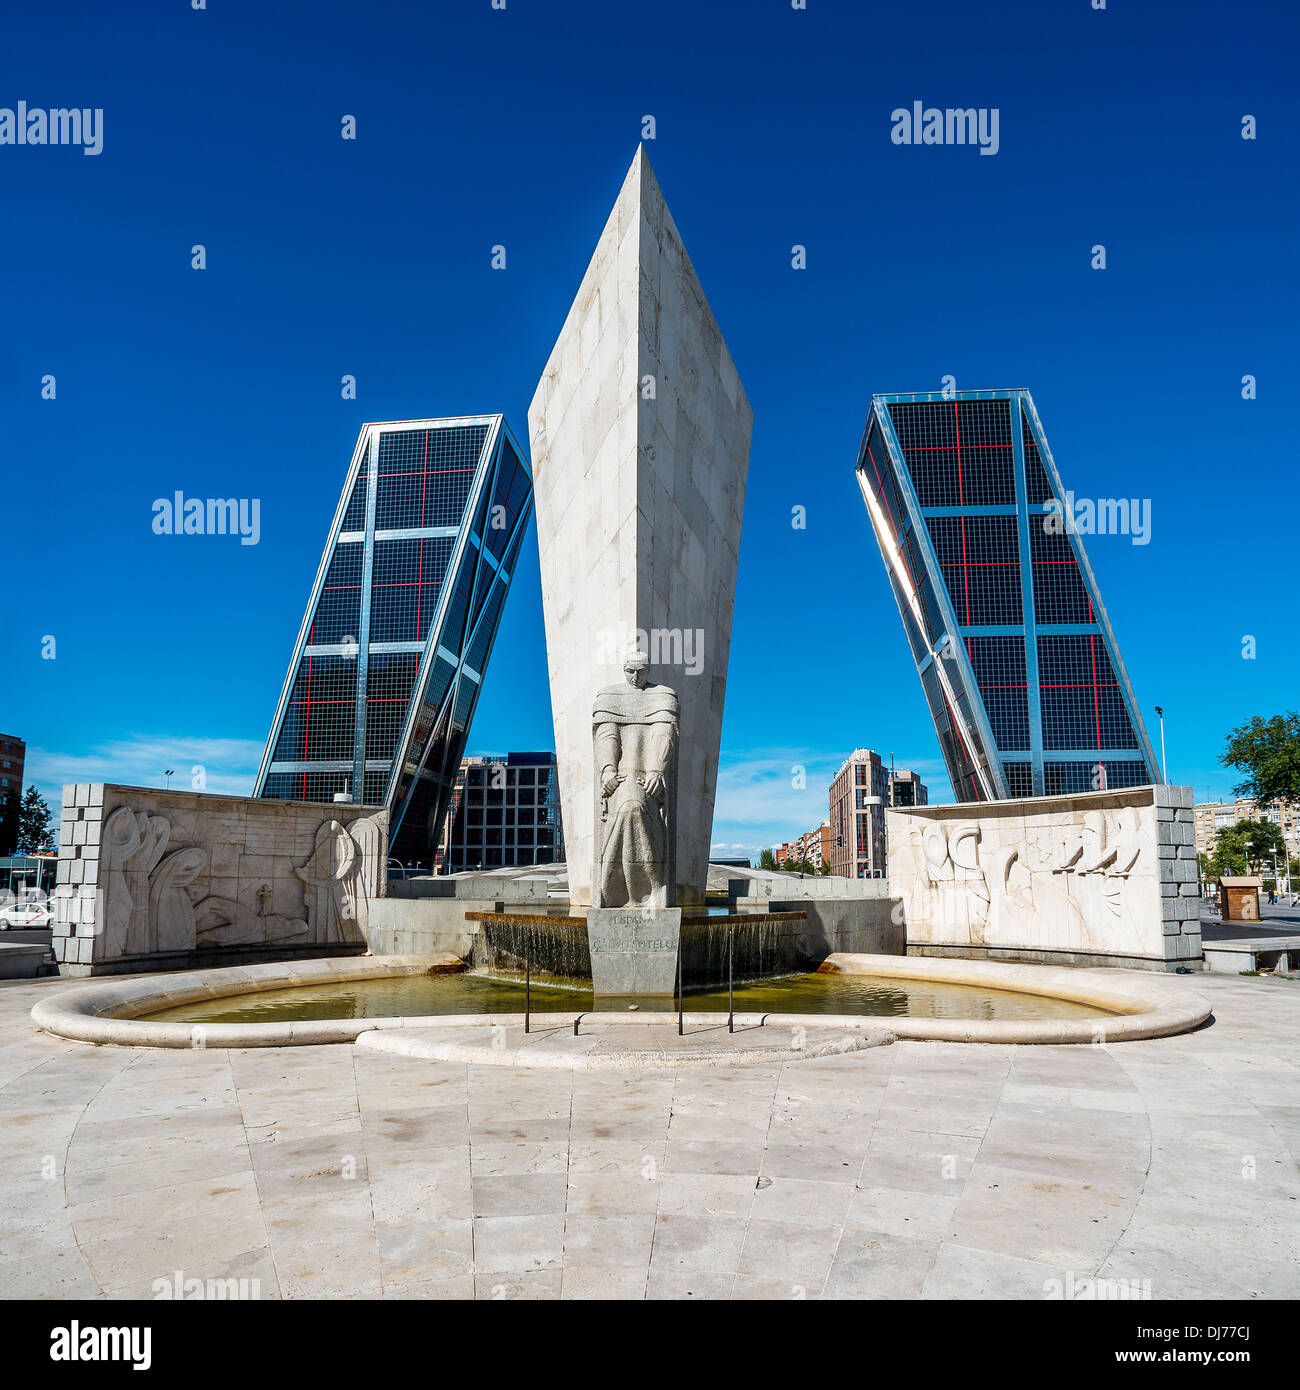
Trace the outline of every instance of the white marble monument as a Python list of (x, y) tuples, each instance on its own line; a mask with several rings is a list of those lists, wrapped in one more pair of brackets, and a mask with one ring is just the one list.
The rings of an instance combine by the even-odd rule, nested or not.
[(593, 708), (594, 767), (598, 812), (596, 824), (593, 904), (598, 907), (671, 907), (675, 905), (676, 758), (679, 720), (677, 694), (669, 687), (644, 684), (645, 660), (634, 655), (624, 662), (627, 683), (599, 692)]
[(1149, 785), (1094, 793), (970, 804), (919, 807), (887, 812), (889, 887), (904, 902), (907, 953), (1050, 961), (1063, 964), (1101, 964), (1165, 970), (1195, 964), (1202, 956), (1191, 788)]
[(752, 420), (749, 402), (643, 148), (638, 149), (534, 396), (529, 416), (550, 681), (572, 904), (585, 907), (600, 901), (594, 874), (599, 796), (592, 738), (593, 696), (623, 680), (623, 659), (635, 650), (647, 661), (650, 684), (677, 692), (679, 734), (674, 878), (669, 903), (699, 903), (705, 888)]
[(241, 960), (364, 950), (370, 904), (383, 895), (388, 813), (382, 808), (218, 796), (105, 784), (77, 784), (64, 787), (52, 937), (62, 974), (84, 974), (219, 964), (224, 957)]

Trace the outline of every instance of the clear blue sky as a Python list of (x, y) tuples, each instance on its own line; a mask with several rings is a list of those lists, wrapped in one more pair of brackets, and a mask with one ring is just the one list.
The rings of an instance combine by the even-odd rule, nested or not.
[[(1095, 537), (1088, 548), (1144, 711), (1166, 706), (1170, 779), (1222, 794), (1234, 779), (1216, 764), (1225, 731), (1246, 717), (1296, 706), (1300, 604), (1294, 589), (1297, 217), (1296, 13), (1290, 4), (1063, 0), (887, 6), (843, 0), (673, 0), (647, 7), (574, 0), (442, 3), (150, 4), (51, 3), (6, 15), (0, 106), (104, 108), (104, 150), (0, 146), (0, 397), (7, 544), (0, 727), (29, 740), (31, 777), (46, 791), (79, 776), (159, 783), (163, 767), (206, 766), (209, 790), (248, 792), (358, 426), (362, 421), (501, 410), (526, 439), (526, 407), (649, 113), (658, 125), (648, 150), (756, 411), (714, 841), (751, 850), (820, 821), (829, 777), (856, 744), (926, 773), (935, 800), (951, 793), (852, 473), (872, 391), (1029, 386), (1067, 486), (1082, 496), (1151, 498), (1152, 542)], [(530, 542), (512, 592), (471, 740), (471, 752), (552, 747), (535, 544)], [(261, 499), (261, 543), (153, 535), (151, 503), (175, 492)], [(999, 109), (1000, 151), (893, 145), (890, 111), (913, 103)], [(807, 246), (808, 270), (790, 268), (793, 244)], [(1242, 115), (1257, 117), (1258, 140), (1241, 140)], [(207, 247), (208, 269), (189, 268), (193, 244)], [(1258, 377), (1258, 400), (1241, 400), (1244, 374)], [(357, 400), (339, 398), (343, 374), (357, 377)], [(357, 140), (339, 138), (343, 115), (357, 117)], [(1095, 243), (1106, 245), (1108, 269), (1090, 269)], [(790, 788), (793, 766), (807, 767), (807, 791)], [(508, 269), (490, 269), (496, 243), (507, 246)]]

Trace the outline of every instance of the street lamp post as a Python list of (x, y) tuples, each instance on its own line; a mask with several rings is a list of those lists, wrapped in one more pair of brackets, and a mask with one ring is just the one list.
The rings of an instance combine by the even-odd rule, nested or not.
[(1165, 738), (1164, 729), (1163, 710), (1161, 706), (1155, 706), (1155, 710), (1158, 716), (1160, 727), (1161, 755), (1162, 777), (1166, 784), (1168, 783), (1165, 750)]
[(165, 790), (169, 790), (170, 778), (174, 774), (174, 770), (170, 769), (164, 770), (165, 782)]

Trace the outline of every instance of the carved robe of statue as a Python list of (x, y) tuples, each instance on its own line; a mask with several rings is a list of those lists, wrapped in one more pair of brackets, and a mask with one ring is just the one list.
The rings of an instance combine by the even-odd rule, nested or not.
[(677, 695), (671, 688), (659, 685), (641, 686), (642, 668), (631, 666), (628, 683), (600, 691), (593, 708), (593, 735), (599, 815), (596, 831), (595, 902), (602, 907), (670, 905), (673, 896), (671, 838), (675, 831), (670, 795), (677, 741), (679, 712)]

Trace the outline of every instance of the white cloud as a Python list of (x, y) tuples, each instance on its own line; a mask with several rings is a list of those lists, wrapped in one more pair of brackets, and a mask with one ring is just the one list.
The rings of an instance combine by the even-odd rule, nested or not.
[[(754, 749), (740, 755), (724, 755), (719, 768), (713, 830), (716, 839), (711, 849), (758, 855), (762, 849), (775, 846), (822, 823), (829, 814), (829, 786), (851, 749), (832, 753), (819, 749), (789, 747)], [(915, 770), (926, 784), (933, 802), (952, 799), (946, 772), (938, 759), (895, 759), (896, 768)], [(795, 785), (797, 768), (803, 768), (802, 788)]]
[(196, 766), (204, 770), (207, 792), (222, 795), (251, 795), (264, 744), (250, 740), (160, 735), (137, 735), (92, 747), (84, 752), (64, 752), (32, 746), (27, 747), (25, 776), (55, 808), (60, 804), (64, 783), (103, 782), (161, 788), (165, 783), (164, 770), (173, 769), (172, 788), (190, 791)]
[[(756, 749), (741, 757), (724, 759), (719, 767), (714, 828), (721, 838), (727, 838), (727, 828), (786, 826), (784, 836), (811, 828), (826, 818), (828, 787), (844, 756), (835, 759), (812, 749)], [(796, 768), (804, 768), (802, 788), (795, 785)]]

